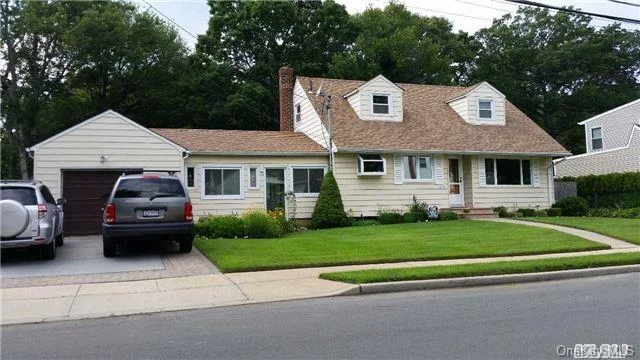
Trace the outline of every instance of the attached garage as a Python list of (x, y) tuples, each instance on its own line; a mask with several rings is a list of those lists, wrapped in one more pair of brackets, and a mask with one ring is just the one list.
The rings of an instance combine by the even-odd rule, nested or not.
[(101, 216), (100, 211), (116, 179), (125, 171), (156, 170), (174, 171), (180, 173), (184, 163), (185, 149), (148, 129), (113, 111), (107, 111), (83, 122), (28, 149), (34, 158), (34, 179), (41, 181), (49, 187), (54, 197), (66, 199), (64, 225), (64, 230), (67, 235), (96, 234), (100, 232)]

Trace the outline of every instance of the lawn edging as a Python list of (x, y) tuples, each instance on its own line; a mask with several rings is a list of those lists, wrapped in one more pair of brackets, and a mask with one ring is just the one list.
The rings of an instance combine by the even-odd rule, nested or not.
[(400, 281), (362, 284), (355, 284), (359, 288), (346, 290), (342, 295), (350, 295), (384, 293), (406, 291), (427, 290), (470, 287), (524, 283), (557, 280), (609, 275), (640, 272), (640, 265), (625, 265), (619, 266), (544, 272), (535, 273), (515, 274), (480, 276), (472, 277), (425, 280)]

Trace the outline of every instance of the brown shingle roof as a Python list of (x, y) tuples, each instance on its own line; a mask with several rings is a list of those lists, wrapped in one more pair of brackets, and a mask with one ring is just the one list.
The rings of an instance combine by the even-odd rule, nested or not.
[[(360, 120), (343, 95), (352, 91), (366, 82), (362, 81), (297, 77), (301, 84), (308, 84), (310, 79), (315, 84), (322, 84), (323, 92), (332, 96), (332, 127), (334, 141), (339, 151), (416, 151), (486, 153), (567, 155), (569, 152), (516, 107), (507, 101), (506, 106), (506, 125), (472, 125), (463, 120), (445, 101), (461, 94), (468, 92), (469, 88), (453, 86), (443, 86), (408, 84), (397, 84), (405, 90), (403, 94), (403, 108), (404, 118), (402, 123), (367, 121)], [(320, 97), (309, 96), (318, 114), (322, 106)]]
[(229, 153), (320, 153), (326, 153), (325, 149), (305, 135), (300, 133), (277, 131), (254, 131), (232, 130), (190, 129), (151, 128), (151, 130), (192, 152)]

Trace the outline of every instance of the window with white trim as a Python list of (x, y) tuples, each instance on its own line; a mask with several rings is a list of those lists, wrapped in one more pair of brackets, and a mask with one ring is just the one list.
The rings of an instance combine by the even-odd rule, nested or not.
[(486, 185), (532, 185), (531, 166), (531, 162), (527, 159), (501, 159), (485, 158), (485, 167)]
[(316, 168), (293, 168), (293, 189), (294, 193), (299, 194), (318, 194), (320, 190), (324, 178), (325, 172), (325, 168), (320, 167)]
[(377, 154), (359, 154), (357, 158), (357, 167), (358, 175), (382, 175), (386, 174), (386, 161), (381, 155)]
[(491, 120), (494, 118), (493, 113), (494, 109), (493, 104), (493, 100), (487, 99), (478, 99), (477, 104), (477, 116), (478, 120)]
[(249, 188), (252, 189), (258, 189), (259, 185), (259, 172), (257, 167), (250, 167), (249, 170)]
[(241, 168), (227, 168), (205, 167), (203, 169), (203, 180), (202, 184), (204, 196), (214, 198), (218, 197), (222, 198), (227, 197), (242, 197), (241, 184)]
[(298, 103), (295, 107), (295, 121), (298, 122), (301, 120), (301, 105), (299, 104)]
[(372, 114), (390, 115), (391, 113), (390, 94), (372, 94)]
[(193, 167), (187, 167), (186, 170), (186, 182), (187, 188), (194, 188), (195, 184), (195, 168)]
[(428, 156), (403, 156), (403, 178), (406, 180), (434, 180), (433, 161), (432, 157)]
[(601, 127), (591, 128), (591, 143), (592, 149), (593, 151), (602, 150), (603, 148), (603, 144), (602, 129)]

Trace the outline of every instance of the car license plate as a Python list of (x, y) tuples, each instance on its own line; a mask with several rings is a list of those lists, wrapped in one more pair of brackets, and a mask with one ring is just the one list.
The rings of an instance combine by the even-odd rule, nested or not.
[(159, 215), (159, 210), (143, 210), (143, 217), (158, 217)]

